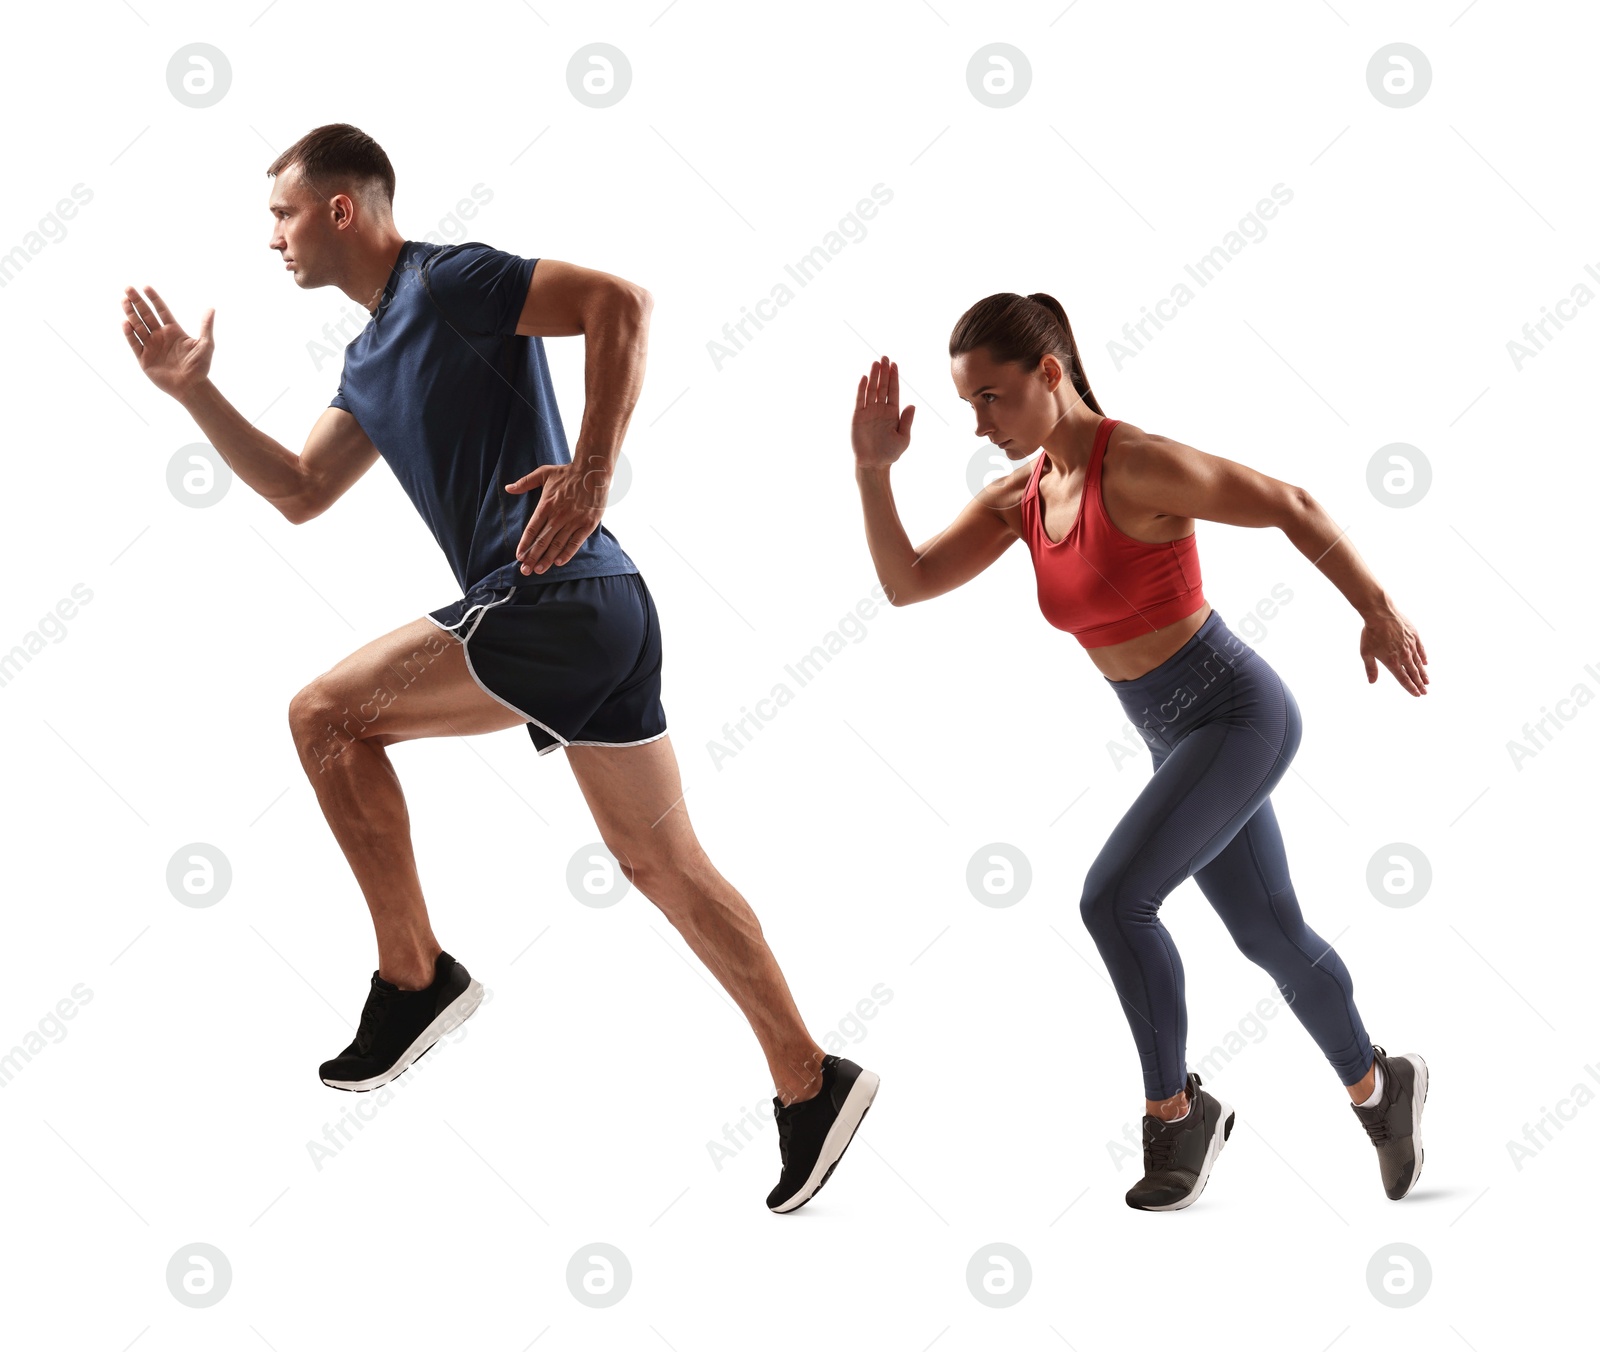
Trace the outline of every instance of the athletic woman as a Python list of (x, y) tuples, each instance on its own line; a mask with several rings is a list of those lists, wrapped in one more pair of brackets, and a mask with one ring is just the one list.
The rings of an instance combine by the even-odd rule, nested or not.
[(1125, 1197), (1138, 1210), (1180, 1210), (1198, 1198), (1236, 1116), (1187, 1069), (1183, 964), (1158, 910), (1172, 888), (1192, 875), (1244, 954), (1266, 970), (1339, 1077), (1377, 1152), (1386, 1195), (1398, 1201), (1413, 1187), (1423, 1163), (1419, 1126), (1428, 1070), (1418, 1054), (1391, 1057), (1371, 1043), (1352, 999), (1352, 979), (1337, 953), (1304, 923), (1269, 796), (1300, 746), (1302, 723), (1296, 700), (1270, 664), (1232, 632), (1203, 595), (1195, 534), (1196, 519), (1248, 527), (1278, 527), (1348, 599), (1364, 620), (1359, 646), (1370, 684), (1381, 661), (1412, 696), (1427, 693), (1426, 654), (1418, 633), (1372, 576), (1345, 535), (1306, 490), (1104, 415), (1083, 371), (1067, 315), (1050, 295), (1000, 293), (978, 302), (957, 322), (949, 343), (953, 383), (975, 412), (975, 435), (991, 440), (1019, 467), (985, 487), (934, 539), (913, 548), (894, 506), (889, 470), (908, 447), (914, 406), (900, 410), (897, 366), (885, 356), (859, 382), (851, 437), (870, 551), (881, 583), (895, 606), (931, 599), (969, 581), (1022, 538), (1032, 555), (1043, 617), (1076, 637), (1151, 749), (1154, 773), (1089, 868), (1079, 909), (1111, 976), (1139, 1052), (1144, 1084), (1144, 1175)]

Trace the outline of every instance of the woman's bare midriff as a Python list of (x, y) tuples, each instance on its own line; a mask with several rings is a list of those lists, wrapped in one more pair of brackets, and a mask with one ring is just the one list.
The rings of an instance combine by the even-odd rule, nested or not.
[(1101, 673), (1112, 681), (1134, 680), (1154, 669), (1178, 651), (1205, 622), (1212, 612), (1212, 606), (1207, 602), (1191, 615), (1158, 629), (1123, 642), (1084, 650)]

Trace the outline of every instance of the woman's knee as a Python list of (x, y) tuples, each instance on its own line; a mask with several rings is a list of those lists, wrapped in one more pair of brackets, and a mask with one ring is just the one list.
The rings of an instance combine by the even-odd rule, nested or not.
[(1093, 934), (1111, 933), (1127, 922), (1149, 922), (1155, 920), (1161, 901), (1161, 897), (1112, 879), (1100, 877), (1092, 870), (1082, 890), (1079, 908), (1084, 925)]

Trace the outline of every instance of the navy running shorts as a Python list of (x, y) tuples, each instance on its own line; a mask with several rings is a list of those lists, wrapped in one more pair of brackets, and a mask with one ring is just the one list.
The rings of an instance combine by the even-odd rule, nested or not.
[(463, 645), (469, 671), (479, 688), (523, 718), (540, 756), (564, 746), (634, 746), (658, 739), (668, 731), (660, 694), (662, 648), (657, 610), (641, 574), (631, 573), (475, 589), (453, 604), (428, 613), (427, 618)]

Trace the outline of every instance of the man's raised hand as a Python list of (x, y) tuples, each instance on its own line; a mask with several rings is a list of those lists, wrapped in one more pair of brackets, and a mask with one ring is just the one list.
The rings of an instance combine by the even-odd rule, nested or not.
[(202, 319), (199, 336), (191, 337), (177, 324), (165, 303), (151, 286), (145, 288), (148, 300), (131, 287), (125, 288), (123, 332), (142, 370), (157, 388), (177, 398), (207, 377), (214, 347), (212, 336), (214, 309), (208, 310)]

